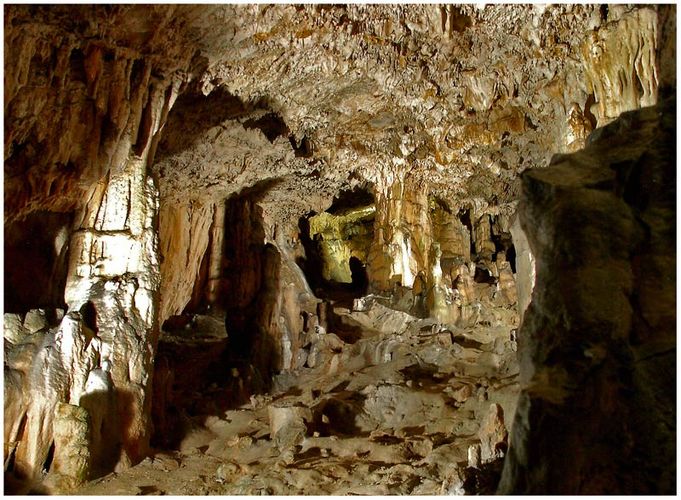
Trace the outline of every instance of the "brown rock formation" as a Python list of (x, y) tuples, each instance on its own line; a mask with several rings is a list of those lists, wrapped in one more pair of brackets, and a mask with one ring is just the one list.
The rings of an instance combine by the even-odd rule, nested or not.
[(537, 276), (534, 293), (519, 335), (522, 391), (500, 493), (606, 494), (621, 491), (636, 493), (672, 493), (675, 488), (675, 346), (674, 279), (665, 271), (675, 266), (675, 100), (666, 100), (654, 107), (624, 114), (611, 124), (593, 133), (585, 150), (568, 156), (555, 156), (549, 169), (526, 172), (523, 177), (523, 197), (518, 211), (536, 260)]

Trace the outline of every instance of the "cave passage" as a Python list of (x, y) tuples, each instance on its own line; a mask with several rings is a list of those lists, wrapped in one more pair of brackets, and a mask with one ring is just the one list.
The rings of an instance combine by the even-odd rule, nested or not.
[[(165, 448), (177, 448), (186, 434), (186, 423), (197, 416), (215, 414), (234, 408), (248, 401), (252, 395), (267, 393), (279, 364), (278, 354), (270, 323), (276, 304), (281, 256), (274, 245), (266, 243), (261, 210), (256, 201), (270, 185), (265, 183), (244, 191), (225, 200), (223, 209), (222, 246), (219, 253), (220, 271), (217, 292), (208, 301), (206, 269), (197, 278), (193, 299), (181, 315), (173, 316), (164, 322), (164, 334), (159, 343), (159, 352), (156, 359), (154, 408), (155, 432), (152, 444)], [(206, 262), (212, 258), (209, 244), (207, 254), (201, 259)]]
[(305, 250), (305, 258), (298, 261), (315, 295), (322, 299), (347, 302), (366, 295), (369, 287), (367, 264), (370, 246), (373, 240), (373, 231), (375, 208), (373, 195), (369, 189), (359, 187), (352, 190), (342, 191), (333, 201), (332, 205), (324, 212), (301, 218), (299, 225), (301, 241)]
[(676, 266), (676, 7), (672, 5), (174, 5), (9, 5), (5, 7), (4, 333), (4, 493), (101, 495), (261, 495), (668, 494), (676, 491)]

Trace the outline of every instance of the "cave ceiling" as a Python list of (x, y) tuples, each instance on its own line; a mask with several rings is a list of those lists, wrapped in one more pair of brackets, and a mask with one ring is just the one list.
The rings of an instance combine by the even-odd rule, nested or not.
[[(503, 205), (517, 198), (516, 175), (526, 168), (545, 164), (565, 136), (567, 104), (587, 101), (579, 50), (588, 27), (601, 23), (600, 11), (592, 6), (558, 6), (548, 9), (537, 6), (446, 7), (422, 5), (343, 6), (241, 5), (179, 8), (187, 20), (187, 30), (197, 46), (195, 92), (204, 95), (220, 88), (255, 109), (271, 110), (281, 118), (290, 132), (269, 144), (226, 119), (220, 131), (205, 131), (196, 145), (158, 162), (170, 184), (188, 175), (203, 188), (216, 191), (233, 189), (254, 175), (283, 179), (277, 192), (318, 194), (325, 200), (338, 189), (362, 181), (384, 184), (408, 174), (418, 183), (427, 183), (431, 191), (449, 199)], [(302, 158), (292, 150), (304, 139), (310, 143), (311, 158)], [(201, 122), (184, 120), (175, 133), (185, 133)], [(195, 174), (199, 163), (208, 175)], [(296, 174), (293, 183), (287, 173)]]
[[(117, 73), (107, 74), (107, 58), (143, 60), (142, 78), (168, 89), (165, 106), (170, 110), (152, 166), (163, 199), (221, 199), (264, 180), (272, 185), (261, 201), (288, 215), (327, 208), (338, 191), (368, 184), (378, 190), (408, 176), (412, 185), (425, 185), (429, 192), (458, 205), (473, 204), (491, 211), (510, 211), (518, 196), (518, 174), (527, 168), (547, 165), (552, 153), (569, 151), (571, 141), (581, 144), (597, 120), (591, 113), (593, 89), (586, 74), (585, 52), (597, 31), (627, 14), (628, 6), (612, 6), (609, 13), (593, 5), (474, 5), (452, 6), (422, 5), (193, 5), (42, 7), (17, 8), (7, 12), (10, 42), (23, 36), (31, 40), (39, 29), (44, 47), (26, 47), (26, 53), (49, 61), (49, 45), (58, 35), (76, 46), (78, 38), (97, 40), (98, 48), (85, 44), (85, 79), (90, 86), (113, 80), (112, 95)], [(7, 65), (16, 76), (5, 80), (6, 112), (15, 125), (6, 136), (6, 210), (41, 209), (40, 185), (29, 196), (11, 182), (26, 162), (12, 162), (13, 153), (32, 133), (50, 145), (52, 130), (34, 131), (42, 127), (21, 100), (36, 97), (23, 91), (20, 55), (11, 54)], [(45, 151), (52, 164), (90, 163), (76, 168), (80, 185), (101, 176), (116, 155), (102, 137), (96, 162), (62, 144)], [(96, 49), (105, 52), (104, 62), (91, 55)], [(67, 126), (74, 144), (79, 137)], [(46, 107), (53, 105), (47, 90)]]

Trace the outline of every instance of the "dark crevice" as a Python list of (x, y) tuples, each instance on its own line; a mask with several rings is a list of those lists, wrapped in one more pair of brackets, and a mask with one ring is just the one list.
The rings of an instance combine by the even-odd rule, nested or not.
[(591, 110), (592, 106), (596, 103), (594, 94), (592, 92), (587, 98), (584, 107), (584, 117), (588, 120), (590, 124), (592, 129), (596, 129), (597, 123), (597, 119)]
[(305, 216), (301, 217), (298, 224), (299, 232), (299, 238), (305, 253), (305, 258), (299, 258), (296, 262), (303, 272), (309, 285), (312, 290), (319, 288), (321, 284), (322, 268), (322, 261), (316, 248), (316, 242), (311, 239), (310, 234), (310, 226), (309, 219), (318, 214), (311, 212)]
[(53, 462), (55, 450), (55, 445), (54, 441), (50, 444), (49, 450), (47, 456), (43, 464), (42, 469), (43, 472), (49, 472)]
[(97, 313), (94, 305), (91, 301), (87, 301), (80, 309), (79, 311), (84, 324), (91, 330), (96, 333), (98, 332), (97, 319)]
[(599, 7), (599, 11), (601, 22), (607, 22), (608, 19), (609, 9), (607, 4), (603, 4)]
[(136, 156), (141, 156), (146, 148), (150, 137), (153, 123), (151, 98), (145, 106), (143, 110), (135, 145), (133, 147), (133, 151)]
[(6, 313), (26, 313), (31, 309), (42, 308), (49, 309), (60, 308), (65, 309), (64, 293), (68, 268), (69, 242), (73, 213), (34, 212), (22, 220), (6, 225), (4, 233), (5, 241), (4, 307)]
[(353, 209), (364, 207), (374, 203), (374, 196), (366, 187), (362, 186), (349, 190), (341, 191), (333, 200), (332, 204), (326, 211), (331, 214), (338, 215)]
[(515, 246), (512, 244), (507, 248), (506, 253), (506, 259), (509, 263), (511, 267), (511, 269), (514, 274), (517, 272), (516, 263), (516, 253)]
[(477, 265), (475, 271), (474, 280), (476, 283), (495, 284), (497, 280), (492, 275), (489, 270), (485, 269), (479, 265)]
[(290, 130), (281, 117), (281, 116), (275, 113), (269, 113), (257, 119), (249, 119), (243, 122), (244, 129), (257, 129), (261, 130), (267, 139), (272, 143), (279, 137), (288, 137), (290, 133)]
[(70, 76), (72, 80), (77, 81), (84, 83), (87, 81), (85, 67), (85, 60), (83, 52), (79, 49), (75, 49), (71, 52), (69, 60)]
[(351, 272), (352, 283), (351, 284), (351, 291), (355, 292), (359, 296), (363, 296), (367, 293), (369, 282), (366, 267), (358, 258), (353, 256), (349, 261), (349, 265)]
[(455, 7), (450, 7), (449, 18), (450, 31), (456, 32), (460, 33), (464, 31), (468, 28), (472, 26), (472, 20), (469, 16), (462, 12), (461, 8)]
[(460, 221), (468, 230), (471, 235), (473, 234), (472, 223), (470, 213), (470, 209), (461, 209), (458, 214), (458, 217)]
[(457, 214), (460, 221), (468, 230), (470, 237), (470, 254), (472, 257), (476, 255), (473, 228), (470, 210), (469, 208), (464, 209), (462, 208)]
[(533, 122), (529, 116), (530, 115), (526, 115), (525, 118), (525, 126), (528, 128), (536, 131), (538, 128), (538, 126)]
[(294, 151), (296, 157), (309, 158), (313, 157), (313, 147), (311, 142), (307, 136), (304, 136), (301, 140), (299, 144), (295, 141), (295, 136), (289, 135), (289, 140)]
[(436, 196), (432, 198), (438, 208), (448, 214), (449, 214), (453, 213), (447, 202)]
[(145, 65), (143, 59), (138, 59), (133, 62), (130, 77), (131, 85), (131, 89), (137, 89), (142, 83), (142, 79), (144, 75), (144, 71)]

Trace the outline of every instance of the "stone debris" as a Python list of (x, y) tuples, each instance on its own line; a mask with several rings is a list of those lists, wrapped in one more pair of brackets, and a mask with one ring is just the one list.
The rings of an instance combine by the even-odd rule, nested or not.
[(282, 452), (286, 451), (302, 443), (307, 432), (307, 427), (306, 422), (312, 421), (312, 413), (309, 408), (297, 406), (277, 406), (271, 405), (267, 407), (270, 425), (270, 435), (276, 447)]
[[(94, 494), (121, 489), (143, 473), (146, 482), (135, 484), (169, 492), (233, 495), (240, 494), (412, 494), (475, 493), (463, 486), (467, 470), (494, 459), (491, 454), (480, 456), (481, 440), (497, 447), (499, 415), (515, 413), (515, 396), (518, 392), (515, 354), (510, 348), (499, 354), (514, 366), (503, 383), (479, 386), (481, 372), (490, 378), (498, 376), (496, 365), (484, 356), (498, 338), (509, 338), (510, 327), (478, 327), (478, 332), (449, 325), (433, 327), (431, 321), (409, 316), (402, 331), (376, 333), (389, 310), (376, 303), (359, 312), (345, 310), (344, 314), (367, 325), (368, 334), (349, 345), (331, 332), (322, 335), (334, 339), (325, 349), (337, 357), (336, 369), (330, 374), (331, 355), (325, 363), (279, 376), (276, 390), (269, 394), (250, 397), (243, 405), (214, 416), (191, 417), (171, 481), (161, 478), (156, 458), (82, 488), (77, 493)], [(199, 473), (199, 482), (186, 475), (198, 466), (195, 456), (204, 455), (216, 467)], [(450, 338), (470, 338), (469, 342), (443, 343), (440, 338), (444, 333)], [(193, 340), (197, 347), (212, 341), (200, 335)], [(481, 400), (471, 396), (482, 388), (487, 396)], [(483, 421), (476, 415), (494, 415)]]
[(28, 334), (33, 334), (49, 327), (49, 323), (47, 318), (46, 311), (43, 309), (30, 310), (30, 311), (26, 313), (23, 324), (24, 328), (27, 330)]

